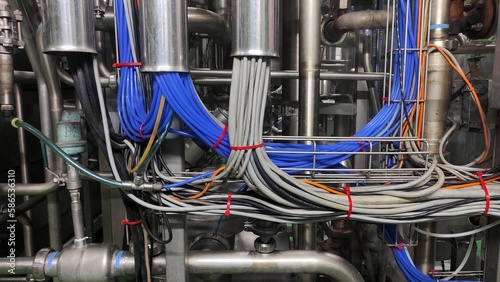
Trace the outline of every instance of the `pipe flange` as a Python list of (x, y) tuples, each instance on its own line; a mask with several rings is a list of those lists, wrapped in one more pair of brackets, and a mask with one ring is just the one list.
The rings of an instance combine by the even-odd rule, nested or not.
[(52, 248), (44, 248), (37, 252), (37, 253), (34, 259), (33, 264), (33, 271), (32, 271), (34, 279), (37, 281), (46, 281), (47, 277), (44, 270), (46, 260), (49, 254), (54, 251)]

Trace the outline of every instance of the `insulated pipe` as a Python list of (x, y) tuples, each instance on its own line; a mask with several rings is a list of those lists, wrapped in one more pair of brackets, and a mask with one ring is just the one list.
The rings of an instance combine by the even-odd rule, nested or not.
[[(191, 251), (186, 258), (187, 269), (193, 275), (216, 274), (272, 273), (314, 273), (326, 275), (338, 281), (347, 282), (354, 282), (363, 281), (362, 275), (348, 262), (339, 256), (330, 253), (315, 251), (277, 251), (267, 254), (262, 254), (255, 251), (246, 252), (220, 251), (212, 251), (208, 252), (200, 251)], [(107, 281), (110, 274), (115, 277), (135, 276), (135, 269), (134, 256), (129, 252), (117, 252), (112, 248), (105, 245), (90, 245), (89, 247), (79, 248), (70, 247), (52, 257), (50, 267), (47, 259), (42, 259), (44, 265), (40, 268), (48, 277), (59, 277), (61, 273), (66, 274), (72, 273), (73, 277), (88, 278), (88, 281)], [(16, 257), (16, 274), (33, 274), (34, 257)], [(164, 275), (167, 261), (163, 255), (152, 259), (152, 275)], [(0, 258), (0, 275), (8, 275), (9, 263), (9, 258)], [(98, 269), (98, 271), (84, 271), (84, 266), (90, 269)], [(75, 265), (79, 266), (78, 271), (75, 271)], [(77, 279), (74, 281), (87, 281)]]
[(140, 9), (139, 22), (142, 66), (140, 71), (147, 72), (189, 72), (188, 57), (187, 24), (187, 0), (149, 0), (147, 1), (140, 1)]
[[(387, 11), (383, 10), (367, 10), (365, 11), (358, 11), (347, 13), (333, 20), (324, 23), (322, 31), (325, 39), (331, 44), (339, 41), (345, 32), (364, 29), (385, 29), (387, 26)], [(389, 26), (391, 23), (393, 19), (389, 18)]]

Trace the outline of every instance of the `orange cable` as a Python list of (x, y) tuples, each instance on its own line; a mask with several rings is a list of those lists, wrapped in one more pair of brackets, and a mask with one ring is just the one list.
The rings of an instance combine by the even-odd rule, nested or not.
[(483, 129), (483, 133), (485, 141), (485, 151), (483, 157), (479, 160), (474, 160), (475, 163), (478, 164), (482, 163), (488, 157), (490, 146), (488, 138), (488, 127), (486, 119), (481, 103), (477, 94), (474, 88), (469, 80), (465, 75), (453, 62), (445, 52), (438, 46), (434, 44), (429, 44), (428, 47), (434, 47), (447, 61), (450, 65), (459, 75), (463, 80), (469, 89), (469, 90), (473, 97), (478, 109), (480, 116)]
[[(192, 196), (189, 196), (189, 198), (193, 199), (197, 199), (204, 195), (209, 189), (211, 187), (211, 183), (213, 182), (209, 182), (205, 185), (204, 189), (197, 194)], [(225, 169), (225, 166), (221, 167), (214, 172), (211, 177), (213, 178), (214, 177), (220, 173), (221, 171)]]
[[(460, 184), (447, 186), (442, 187), (441, 189), (447, 190), (456, 189), (460, 189), (469, 187), (474, 186), (480, 185), (480, 183), (478, 180), (477, 182), (473, 182), (464, 184)], [(499, 176), (483, 181), (486, 183), (494, 182), (495, 181), (500, 180), (500, 176)]]
[(309, 180), (299, 180), (302, 182), (309, 184), (313, 186), (327, 191), (333, 194), (341, 195), (345, 196), (346, 194), (343, 193), (335, 190), (331, 188), (316, 182)]

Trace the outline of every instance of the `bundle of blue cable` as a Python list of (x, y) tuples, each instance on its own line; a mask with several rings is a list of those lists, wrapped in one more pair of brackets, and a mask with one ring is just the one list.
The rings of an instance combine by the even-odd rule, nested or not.
[[(415, 267), (408, 254), (403, 247), (400, 248), (394, 247), (391, 250), (398, 265), (400, 269), (408, 281), (415, 282), (427, 282), (446, 281), (444, 280), (437, 280), (423, 273)], [(396, 225), (386, 225), (384, 229), (384, 238), (387, 243), (397, 245), (402, 241), (402, 239), (396, 230)], [(466, 280), (452, 280), (458, 282), (473, 282)]]
[[(141, 142), (150, 138), (152, 133), (159, 108), (161, 95), (160, 89), (158, 85), (153, 82), (153, 91), (151, 101), (146, 102), (142, 90), (140, 78), (140, 74), (138, 66), (131, 66), (127, 64), (136, 62), (133, 55), (130, 32), (130, 23), (127, 19), (124, 0), (117, 0), (115, 6), (115, 16), (118, 44), (119, 57), (120, 71), (120, 82), (118, 86), (117, 103), (117, 109), (119, 114), (119, 118), (123, 131), (129, 138), (135, 142)], [(162, 113), (159, 129), (157, 135), (159, 136), (165, 129), (172, 116), (172, 109), (167, 103)]]
[[(399, 40), (395, 42), (395, 52), (393, 53), (394, 73), (390, 95), (390, 100), (395, 102), (387, 103), (366, 126), (356, 133), (353, 137), (386, 137), (392, 135), (399, 129), (401, 121), (401, 111), (404, 99), (415, 99), (417, 90), (417, 75), (418, 59), (416, 51), (416, 23), (418, 7), (416, 3), (410, 6), (411, 14), (408, 18), (409, 22), (406, 25), (406, 4), (401, 0), (398, 11), (398, 24), (395, 29)], [(154, 78), (159, 84), (167, 100), (177, 114), (190, 129), (209, 147), (220, 142), (215, 148), (216, 152), (227, 159), (230, 153), (230, 146), (228, 137), (223, 135), (223, 127), (209, 114), (197, 95), (189, 75), (172, 73), (160, 75)], [(315, 168), (323, 168), (334, 167), (347, 158), (351, 157), (351, 152), (362, 151), (370, 145), (366, 142), (352, 141), (326, 145), (315, 146), (316, 152), (342, 152), (338, 154), (318, 154), (314, 157), (311, 153), (314, 149), (313, 145), (282, 143), (266, 143), (266, 149), (272, 161), (279, 167), (312, 168), (314, 158), (316, 162)], [(407, 111), (411, 109), (413, 103), (404, 103)], [(277, 152), (286, 151), (287, 153)]]

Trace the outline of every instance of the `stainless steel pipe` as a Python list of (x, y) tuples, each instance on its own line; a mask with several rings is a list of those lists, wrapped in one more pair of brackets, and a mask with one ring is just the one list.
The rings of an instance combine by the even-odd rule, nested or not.
[(225, 45), (231, 42), (231, 33), (224, 20), (221, 16), (211, 11), (197, 8), (189, 7), (187, 11), (188, 19), (188, 31), (202, 34), (206, 34), (215, 41), (214, 42), (220, 45)]
[[(387, 27), (388, 19), (386, 10), (368, 10), (364, 11), (357, 11), (344, 14), (336, 19), (323, 24), (322, 32), (324, 37), (327, 41), (326, 43), (332, 44), (340, 40), (344, 33), (355, 30), (368, 29), (383, 29)], [(389, 26), (392, 22), (392, 18), (389, 18)]]
[[(268, 254), (262, 254), (255, 251), (246, 252), (220, 251), (214, 251), (208, 252), (198, 251), (189, 253), (186, 259), (187, 270), (192, 274), (233, 274), (256, 273), (313, 273), (322, 274), (343, 282), (357, 282), (364, 280), (355, 267), (339, 256), (330, 253), (314, 251), (278, 251)], [(54, 255), (50, 268), (45, 258), (44, 273), (50, 277), (78, 277), (79, 281), (103, 281), (114, 277), (133, 276), (135, 272), (134, 256), (129, 252), (116, 252), (113, 247), (105, 245), (92, 245), (82, 248), (67, 247), (63, 252)], [(16, 274), (28, 274), (33, 273), (34, 257), (17, 257), (16, 262)], [(163, 275), (165, 271), (166, 259), (162, 256), (152, 259), (152, 275)], [(0, 258), (0, 275), (7, 275), (9, 267), (7, 258)], [(75, 265), (80, 267), (75, 271)]]
[[(322, 80), (383, 80), (387, 75), (387, 74), (375, 72), (371, 73), (349, 73), (327, 72), (319, 72), (319, 79)], [(231, 78), (232, 74), (232, 70), (210, 70), (196, 69), (189, 72), (193, 78), (205, 77), (203, 78)], [(284, 79), (299, 79), (299, 72), (296, 70), (284, 70), (282, 71), (271, 71), (271, 78)]]
[(46, 53), (64, 53), (68, 52), (79, 53), (96, 53), (95, 42), (95, 21), (93, 1), (56, 0), (42, 0), (41, 5), (43, 24), (42, 30), (45, 47), (43, 51)]
[(188, 57), (187, 26), (187, 0), (148, 0), (140, 2), (140, 14), (139, 18), (140, 26), (140, 39), (142, 50), (141, 55), (142, 65), (141, 70), (145, 72), (189, 72)]
[[(42, 183), (31, 183), (27, 184), (21, 183), (16, 183), (16, 195), (27, 195), (31, 196), (40, 195), (45, 195), (54, 191), (56, 191), (59, 186), (59, 183), (52, 181)], [(6, 195), (9, 188), (8, 183), (0, 183), (0, 195)]]
[(279, 55), (279, 0), (268, 0), (264, 1), (258, 0), (234, 0), (232, 3), (232, 33), (233, 37), (232, 46), (232, 56), (261, 56), (278, 57)]
[(262, 254), (254, 251), (248, 252), (190, 252), (187, 258), (188, 271), (192, 274), (230, 274), (253, 273), (314, 273), (323, 274), (342, 282), (355, 282), (363, 281), (362, 277), (356, 269), (348, 262), (339, 256), (329, 253), (313, 251), (278, 251), (268, 254)]

